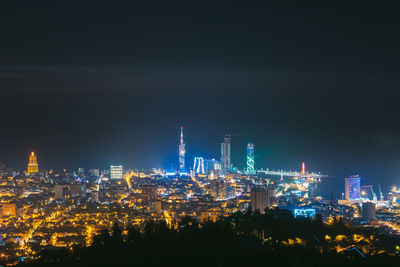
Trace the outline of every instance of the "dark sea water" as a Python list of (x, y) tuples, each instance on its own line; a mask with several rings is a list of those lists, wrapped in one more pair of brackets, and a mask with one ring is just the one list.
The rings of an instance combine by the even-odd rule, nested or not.
[(331, 195), (333, 192), (333, 197), (334, 199), (338, 199), (342, 197), (342, 193), (345, 189), (344, 184), (344, 180), (343, 178), (341, 182), (336, 178), (332, 177), (328, 177), (326, 178), (322, 178), (322, 182), (318, 184), (318, 188), (317, 192), (324, 198), (327, 199), (331, 199)]

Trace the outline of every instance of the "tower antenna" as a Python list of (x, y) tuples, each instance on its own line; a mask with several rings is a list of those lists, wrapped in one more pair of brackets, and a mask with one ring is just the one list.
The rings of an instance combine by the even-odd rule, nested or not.
[(181, 126), (180, 129), (181, 131), (180, 136), (179, 153), (179, 169), (180, 173), (184, 173), (185, 171), (185, 153), (186, 153), (184, 140), (183, 139), (183, 126)]

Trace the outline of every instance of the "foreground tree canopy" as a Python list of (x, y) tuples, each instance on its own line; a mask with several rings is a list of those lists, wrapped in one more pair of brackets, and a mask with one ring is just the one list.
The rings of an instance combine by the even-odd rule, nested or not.
[(305, 218), (295, 219), (289, 211), (285, 210), (274, 209), (262, 214), (258, 212), (235, 213), (228, 217), (211, 222), (200, 223), (187, 216), (174, 226), (168, 226), (164, 221), (158, 222), (149, 221), (143, 228), (130, 227), (126, 229), (122, 229), (115, 223), (112, 229), (105, 229), (95, 236), (91, 245), (87, 246), (76, 246), (72, 251), (67, 249), (51, 249), (43, 251), (36, 262), (21, 263), (22, 266), (273, 266), (277, 264), (285, 266), (376, 266), (381, 263), (400, 265), (400, 259), (397, 255), (396, 247), (400, 242), (398, 237), (381, 235), (377, 229), (356, 228), (345, 224), (340, 220), (333, 220), (331, 224), (324, 224), (319, 216), (312, 220)]

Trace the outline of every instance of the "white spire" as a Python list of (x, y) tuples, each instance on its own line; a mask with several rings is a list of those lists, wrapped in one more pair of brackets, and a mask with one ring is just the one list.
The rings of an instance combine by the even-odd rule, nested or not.
[(183, 144), (183, 126), (181, 126), (181, 133), (180, 140), (180, 144)]

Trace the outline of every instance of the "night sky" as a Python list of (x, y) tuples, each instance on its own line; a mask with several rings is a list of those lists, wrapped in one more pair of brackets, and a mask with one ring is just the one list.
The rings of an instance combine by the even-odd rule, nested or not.
[(256, 168), (299, 169), (303, 160), (309, 170), (320, 171), (332, 176), (325, 182), (340, 193), (343, 189), (345, 176), (358, 173), (364, 178), (363, 184), (380, 184), (386, 189), (394, 184), (400, 184), (400, 63), (400, 43), (398, 10), (392, 6), (379, 7), (366, 2), (331, 5), (326, 1), (307, 5), (301, 1), (239, 1), (191, 3), (164, 1), (138, 5), (128, 1), (0, 1), (0, 111), (1, 117), (0, 140), (0, 160), (8, 166), (22, 169), (26, 167), (28, 154), (33, 150), (37, 153), (40, 168), (106, 168), (111, 164), (122, 164), (129, 168), (176, 167), (180, 125), (184, 125), (188, 166), (195, 155), (219, 159), (220, 144), (225, 133), (241, 134), (232, 138), (232, 158), (234, 166), (245, 167), (245, 144), (250, 141), (255, 142)]

